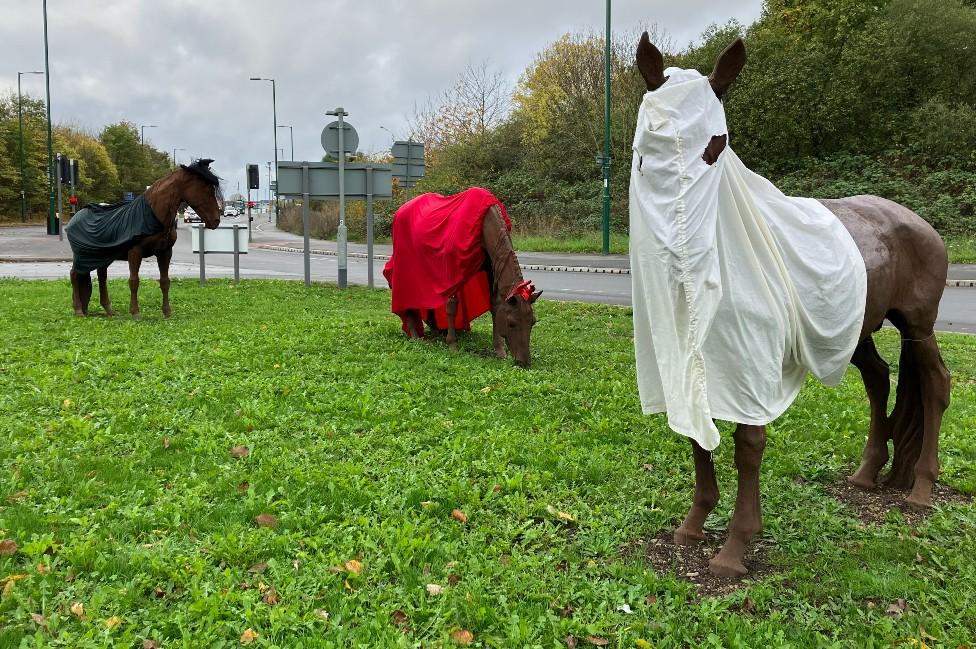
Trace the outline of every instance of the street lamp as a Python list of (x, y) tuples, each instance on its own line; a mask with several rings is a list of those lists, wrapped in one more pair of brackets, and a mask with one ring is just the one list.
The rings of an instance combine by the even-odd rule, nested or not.
[(21, 83), (21, 77), (26, 74), (43, 75), (44, 71), (30, 71), (26, 72), (18, 72), (18, 110), (19, 132), (20, 165), (21, 187), (21, 210), (22, 222), (26, 222), (26, 192), (25, 169), (24, 139), (23, 126)]
[(396, 141), (396, 137), (394, 133), (389, 129), (384, 126), (380, 125), (379, 128), (388, 132), (391, 136), (391, 142), (395, 142)]
[(603, 240), (603, 254), (608, 255), (610, 251), (610, 190), (609, 186), (611, 166), (610, 152), (611, 144), (611, 63), (610, 59), (611, 53), (611, 0), (606, 0), (605, 66), (605, 93), (604, 152), (602, 161), (603, 183), (603, 203), (602, 218)]
[(49, 191), (47, 233), (49, 235), (59, 234), (60, 227), (55, 214), (54, 173), (53, 138), (51, 116), (50, 73), (50, 69), (48, 43), (47, 0), (43, 0), (42, 6), (43, 10), (43, 22), (45, 61), (46, 98), (47, 128), (48, 168), (48, 187)]
[(141, 142), (142, 146), (145, 146), (144, 136), (144, 132), (145, 128), (155, 128), (158, 126), (154, 125), (142, 125), (141, 128)]
[(173, 151), (173, 164), (175, 167), (177, 163), (176, 158), (176, 151), (185, 151), (185, 148), (174, 148)]
[[(273, 121), (274, 147), (274, 152), (275, 178), (277, 173), (278, 156), (277, 137), (276, 104), (276, 84), (273, 78), (250, 77), (250, 81), (269, 81), (272, 85)], [(275, 215), (277, 216), (278, 212), (277, 199), (277, 192), (275, 192)], [(269, 173), (269, 192), (270, 190), (270, 171)]]
[(294, 150), (293, 131), (293, 127), (290, 125), (278, 125), (276, 128), (280, 129), (287, 128), (290, 130), (291, 154), (291, 160), (294, 161)]

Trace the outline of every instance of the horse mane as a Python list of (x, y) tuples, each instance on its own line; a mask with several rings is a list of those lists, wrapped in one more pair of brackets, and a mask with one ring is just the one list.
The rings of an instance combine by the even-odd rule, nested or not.
[(198, 159), (189, 165), (180, 165), (181, 168), (198, 177), (211, 186), (219, 186), (221, 179), (213, 173), (209, 166), (213, 161), (212, 159)]

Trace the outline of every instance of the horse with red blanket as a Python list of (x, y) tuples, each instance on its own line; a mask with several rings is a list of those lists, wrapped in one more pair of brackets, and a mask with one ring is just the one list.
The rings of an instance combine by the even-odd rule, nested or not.
[(424, 322), (434, 330), (447, 331), (447, 343), (453, 351), (457, 349), (456, 330), (469, 331), (471, 321), (487, 312), (492, 314), (494, 351), (499, 358), (506, 358), (505, 343), (518, 366), (530, 366), (530, 332), (536, 321), (532, 306), (541, 294), (532, 283), (523, 279), (510, 237), (511, 223), (503, 204), (487, 190), (475, 187), (451, 196), (429, 193), (418, 196), (400, 207), (393, 220), (393, 253), (383, 272), (392, 290), (392, 311), (401, 317), (403, 329), (410, 338), (425, 336)]

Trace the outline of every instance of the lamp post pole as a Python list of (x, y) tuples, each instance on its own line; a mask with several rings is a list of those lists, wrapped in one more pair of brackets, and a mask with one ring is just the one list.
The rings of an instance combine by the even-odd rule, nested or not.
[(279, 125), (276, 127), (280, 129), (284, 128), (288, 128), (290, 132), (290, 142), (291, 160), (294, 161), (294, 150), (293, 131), (293, 127), (290, 125)]
[(341, 107), (337, 107), (334, 111), (327, 111), (327, 115), (336, 116), (338, 123), (338, 172), (339, 206), (339, 224), (337, 230), (337, 257), (338, 261), (337, 280), (339, 289), (345, 289), (347, 285), (347, 226), (345, 222), (345, 195), (344, 174), (346, 155), (344, 139), (344, 118), (350, 114)]
[(21, 78), (23, 74), (44, 74), (44, 72), (36, 71), (29, 71), (27, 72), (18, 72), (18, 110), (19, 132), (20, 173), (21, 185), (21, 212), (22, 222), (26, 222), (26, 192), (24, 138), (22, 107)]
[(174, 148), (173, 151), (173, 163), (174, 167), (175, 167), (177, 163), (176, 156), (176, 151), (185, 151), (185, 149), (183, 148)]
[(141, 128), (141, 144), (143, 147), (145, 146), (144, 133), (145, 128), (155, 128), (158, 126), (154, 125), (142, 125)]
[[(267, 78), (251, 77), (250, 80), (255, 81), (270, 81), (272, 85), (273, 116), (274, 152), (274, 157), (275, 177), (276, 179), (278, 160), (277, 134), (276, 103), (276, 83), (274, 78)], [(274, 199), (274, 211), (276, 218), (278, 213), (277, 198), (277, 192), (275, 192)], [(270, 191), (270, 170), (269, 172), (269, 193)]]
[(611, 67), (610, 63), (611, 47), (611, 0), (606, 0), (605, 66), (605, 102), (604, 151), (602, 163), (603, 171), (603, 212), (602, 216), (603, 236), (603, 254), (607, 255), (610, 251), (610, 239), (609, 235), (610, 219), (610, 192), (609, 188), (610, 174), (611, 100)]
[(49, 206), (47, 228), (47, 235), (53, 235), (58, 234), (60, 229), (55, 214), (55, 202), (54, 187), (55, 179), (53, 149), (53, 139), (51, 115), (50, 74), (48, 39), (47, 8), (47, 0), (42, 0), (45, 61), (46, 96), (47, 128), (48, 170)]

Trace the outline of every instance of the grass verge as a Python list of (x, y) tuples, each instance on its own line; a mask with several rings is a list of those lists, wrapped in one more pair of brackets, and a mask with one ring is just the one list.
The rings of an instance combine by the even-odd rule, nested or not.
[[(916, 524), (896, 509), (870, 525), (832, 496), (831, 488), (858, 459), (867, 427), (867, 399), (854, 369), (836, 390), (810, 381), (792, 408), (771, 427), (762, 475), (766, 526), (759, 538), (770, 574), (720, 597), (701, 596), (682, 574), (654, 569), (636, 548), (673, 528), (691, 502), (692, 466), (688, 443), (667, 430), (661, 417), (641, 417), (636, 393), (629, 309), (542, 301), (533, 342), (534, 366), (529, 372), (490, 357), (490, 324), (479, 320), (454, 355), (440, 341), (408, 342), (389, 310), (388, 293), (268, 281), (194, 283), (173, 282), (174, 319), (161, 320), (156, 286), (145, 285), (142, 323), (125, 317), (73, 319), (67, 282), (0, 281), (4, 342), (0, 353), (0, 538), (16, 542), (16, 552), (0, 558), (0, 647), (68, 646), (235, 646), (255, 633), (254, 647), (446, 647), (465, 644), (482, 647), (564, 647), (568, 637), (617, 647), (962, 645), (976, 636), (976, 506), (948, 501)], [(942, 334), (943, 355), (953, 375), (953, 399), (942, 430), (943, 483), (970, 494), (976, 489), (976, 338)], [(727, 438), (715, 453), (723, 499), (706, 526), (710, 533), (725, 531), (733, 500), (732, 446)], [(880, 350), (894, 365), (897, 336), (886, 330), (878, 335)], [(111, 282), (117, 308), (124, 309), (128, 286)]]

